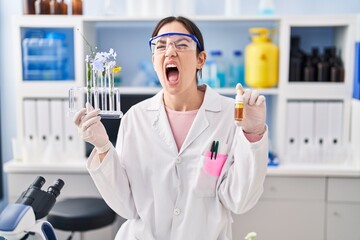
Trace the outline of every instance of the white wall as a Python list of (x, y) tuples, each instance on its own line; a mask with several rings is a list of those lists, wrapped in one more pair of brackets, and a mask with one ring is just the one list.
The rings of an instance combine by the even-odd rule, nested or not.
[[(0, 93), (1, 111), (0, 115), (1, 119), (2, 147), (2, 161), (5, 162), (12, 158), (11, 143), (11, 139), (16, 136), (16, 128), (15, 124), (16, 120), (14, 105), (15, 99), (15, 80), (12, 76), (13, 72), (21, 70), (19, 69), (14, 69), (13, 64), (14, 60), (12, 54), (12, 49), (19, 46), (14, 46), (11, 37), (11, 16), (22, 14), (22, 1), (10, 0), (1, 0), (0, 5)], [(335, 14), (360, 13), (360, 0), (329, 0), (324, 2), (323, 0), (275, 0), (276, 13), (280, 15), (307, 14)], [(196, 0), (196, 14), (203, 15), (211, 15), (209, 14), (220, 15), (224, 12), (222, 4), (225, 0)], [(103, 6), (100, 5), (106, 1), (92, 0), (84, 0), (84, 14), (89, 15), (101, 15), (103, 12)], [(254, 15), (257, 11), (258, 1), (250, 0), (241, 0), (241, 6), (240, 13), (243, 15)], [(126, 0), (114, 0), (116, 7), (115, 13), (119, 15), (125, 14), (125, 4)], [(5, 201), (0, 201), (0, 211), (8, 203)], [(5, 200), (7, 198), (6, 178), (5, 180)]]

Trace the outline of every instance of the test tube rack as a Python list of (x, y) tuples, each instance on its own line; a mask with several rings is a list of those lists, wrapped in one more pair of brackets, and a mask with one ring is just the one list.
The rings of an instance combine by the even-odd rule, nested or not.
[[(121, 110), (120, 99), (120, 93), (118, 88), (96, 87), (90, 87), (92, 88), (84, 87), (74, 87), (69, 90), (69, 112), (74, 113), (85, 107), (85, 103), (88, 102), (96, 109), (100, 109), (100, 114), (101, 118), (108, 119), (117, 119), (122, 118), (123, 114)], [(82, 101), (82, 99), (86, 99), (86, 101)]]

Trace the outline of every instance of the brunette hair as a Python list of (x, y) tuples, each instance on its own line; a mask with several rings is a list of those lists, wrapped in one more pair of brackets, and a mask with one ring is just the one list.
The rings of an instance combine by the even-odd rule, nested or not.
[[(163, 26), (167, 24), (175, 21), (181, 23), (186, 29), (189, 33), (194, 35), (198, 39), (201, 49), (201, 50), (197, 48), (197, 55), (202, 51), (206, 50), (205, 49), (203, 38), (202, 34), (200, 30), (194, 22), (187, 18), (182, 16), (174, 17), (176, 16), (170, 16), (162, 19), (158, 22), (153, 31), (152, 36), (153, 37), (157, 36), (160, 30)], [(202, 69), (197, 69), (196, 74), (196, 80), (198, 83), (198, 75), (201, 79), (202, 75)]]

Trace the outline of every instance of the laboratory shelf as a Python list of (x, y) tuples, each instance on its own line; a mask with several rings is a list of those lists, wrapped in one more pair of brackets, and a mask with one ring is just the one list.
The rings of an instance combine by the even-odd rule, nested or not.
[(86, 157), (79, 159), (72, 159), (72, 161), (49, 162), (46, 163), (42, 162), (23, 162), (15, 160), (10, 160), (4, 164), (4, 171), (8, 173), (37, 173), (41, 172), (48, 173), (65, 173), (63, 172), (72, 173), (80, 173), (87, 174), (86, 163)]
[(74, 81), (25, 81), (18, 85), (17, 91), (21, 94), (23, 98), (68, 98), (69, 92), (69, 91), (74, 85)]
[(314, 82), (305, 83), (301, 82), (292, 82), (287, 85), (285, 95), (290, 99), (340, 99), (349, 98), (351, 92), (351, 88), (344, 83), (340, 83), (326, 82), (322, 83)]

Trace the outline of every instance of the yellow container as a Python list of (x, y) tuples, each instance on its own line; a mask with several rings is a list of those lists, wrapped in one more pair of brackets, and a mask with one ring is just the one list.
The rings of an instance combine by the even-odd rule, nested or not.
[(256, 88), (267, 88), (276, 86), (278, 82), (278, 69), (279, 51), (277, 46), (271, 42), (271, 39), (269, 38), (270, 30), (266, 28), (250, 28), (249, 32), (252, 38), (252, 43), (246, 46), (245, 51), (245, 81), (248, 86)]

